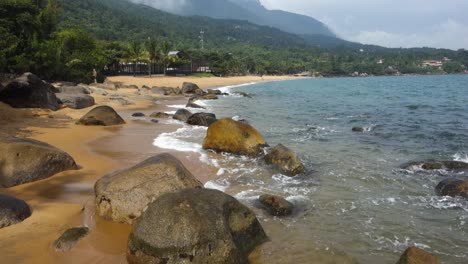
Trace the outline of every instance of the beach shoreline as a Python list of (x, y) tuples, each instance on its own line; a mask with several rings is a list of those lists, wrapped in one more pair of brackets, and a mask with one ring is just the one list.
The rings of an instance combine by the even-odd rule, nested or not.
[[(143, 112), (148, 116), (153, 112), (177, 110), (168, 105), (185, 105), (189, 98), (182, 96), (151, 96), (139, 94), (131, 89), (122, 89), (115, 92), (126, 96), (130, 100), (135, 104), (127, 106), (112, 105), (126, 121), (126, 125), (111, 127), (88, 127), (76, 125), (73, 123), (91, 109), (74, 110), (65, 108), (55, 112), (37, 109), (14, 109), (0, 102), (1, 118), (3, 120), (2, 133), (13, 136), (28, 137), (48, 143), (70, 154), (80, 166), (80, 170), (62, 172), (47, 179), (6, 189), (2, 188), (2, 192), (23, 199), (31, 206), (33, 213), (31, 217), (19, 224), (3, 229), (0, 235), (0, 245), (4, 250), (4, 260), (13, 263), (64, 263), (71, 259), (78, 263), (89, 262), (99, 259), (99, 263), (112, 263), (125, 261), (126, 242), (130, 230), (128, 226), (105, 221), (94, 215), (94, 182), (106, 174), (132, 166), (151, 156), (166, 152), (173, 154), (204, 184), (216, 175), (216, 170), (200, 161), (197, 153), (163, 150), (152, 145), (157, 135), (174, 131), (182, 126), (177, 124), (157, 124), (131, 117), (134, 112)], [(175, 86), (175, 82), (186, 81), (195, 81), (203, 89), (225, 86), (249, 84), (253, 82), (289, 80), (293, 78), (266, 77), (262, 78), (219, 78), (208, 80), (201, 78), (170, 77), (166, 78), (156, 77), (150, 81), (158, 80), (158, 85), (168, 85)], [(58, 253), (53, 250), (52, 243), (64, 231), (70, 227), (86, 225), (93, 230), (90, 235), (72, 251), (65, 253)], [(114, 82), (122, 82), (128, 85), (150, 85), (146, 78), (109, 78)], [(108, 104), (106, 96), (96, 96), (96, 105)], [(55, 119), (59, 116), (66, 116), (70, 119)]]

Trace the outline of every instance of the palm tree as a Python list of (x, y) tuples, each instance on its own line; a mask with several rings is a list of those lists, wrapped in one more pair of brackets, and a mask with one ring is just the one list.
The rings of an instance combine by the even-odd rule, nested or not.
[(149, 59), (149, 75), (151, 78), (151, 65), (158, 59), (160, 51), (156, 40), (154, 39), (148, 38), (148, 42), (146, 44), (146, 48), (148, 53)]
[(165, 41), (163, 41), (162, 43), (161, 41), (160, 48), (161, 60), (163, 64), (164, 70), (163, 68), (164, 74), (165, 76), (166, 74), (166, 70), (172, 61), (169, 55), (168, 55), (170, 51), (171, 47), (169, 42)]
[(134, 40), (134, 41), (131, 42), (128, 48), (128, 58), (134, 61), (134, 76), (136, 71), (137, 62), (141, 61), (143, 56), (143, 49), (140, 43)]

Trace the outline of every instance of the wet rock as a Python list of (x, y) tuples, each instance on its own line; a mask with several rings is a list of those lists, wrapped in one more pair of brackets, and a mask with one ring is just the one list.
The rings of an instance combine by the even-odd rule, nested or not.
[(414, 161), (406, 163), (401, 166), (404, 169), (410, 169), (413, 167), (419, 167), (425, 170), (440, 170), (442, 169), (454, 171), (463, 170), (468, 170), (468, 163), (463, 162), (459, 161), (442, 161), (429, 160), (425, 161)]
[(259, 199), (260, 203), (264, 206), (269, 213), (274, 216), (287, 216), (292, 214), (294, 207), (294, 205), (285, 199), (279, 196), (264, 194), (259, 197)]
[(187, 123), (191, 125), (204, 126), (209, 126), (213, 123), (217, 121), (216, 116), (215, 114), (209, 113), (198, 113), (194, 114), (188, 118)]
[(145, 114), (140, 112), (136, 112), (138, 113), (134, 113), (133, 112), (132, 117), (145, 117)]
[(109, 97), (109, 101), (112, 103), (114, 103), (123, 106), (134, 105), (134, 103), (132, 101), (128, 100), (126, 95), (118, 94), (113, 94)]
[(54, 245), (55, 250), (64, 252), (69, 251), (78, 243), (78, 241), (85, 237), (89, 234), (89, 228), (87, 227), (75, 227), (65, 231), (58, 239), (54, 241), (53, 245)]
[(159, 120), (155, 119), (151, 119), (151, 122), (154, 123), (159, 123)]
[(151, 114), (150, 117), (155, 118), (163, 119), (167, 119), (172, 117), (172, 115), (162, 112), (155, 112)]
[(437, 195), (442, 196), (449, 196), (453, 197), (460, 196), (466, 198), (468, 198), (468, 180), (461, 180), (453, 178), (449, 178), (442, 181), (435, 187), (435, 191)]
[(136, 85), (129, 85), (125, 88), (129, 89), (133, 89), (137, 90), (140, 88)]
[(36, 181), (47, 178), (63, 171), (78, 169), (77, 165), (71, 156), (65, 152), (58, 149), (46, 143), (31, 139), (2, 136), (0, 139), (0, 185), (7, 188), (22, 184)]
[(186, 106), (187, 107), (192, 108), (205, 109), (205, 107), (199, 105), (189, 101)]
[(207, 93), (210, 94), (218, 95), (222, 95), (222, 92), (220, 90), (214, 89), (207, 89)]
[(15, 108), (36, 108), (49, 109), (55, 111), (59, 109), (59, 106), (57, 98), (54, 92), (56, 89), (51, 85), (43, 81), (38, 77), (31, 73), (26, 73), (10, 83), (0, 91), (0, 101), (5, 103)]
[(62, 114), (52, 114), (48, 115), (49, 118), (59, 120), (71, 120), (72, 118), (70, 116)]
[(130, 264), (139, 263), (213, 263), (233, 264), (248, 263), (247, 256), (254, 248), (267, 240), (265, 233), (253, 212), (234, 198), (220, 191), (205, 189), (187, 189), (175, 193), (165, 194), (149, 205), (147, 209), (134, 225), (128, 241), (127, 260)]
[(154, 94), (163, 95), (165, 95), (165, 91), (164, 87), (160, 87), (154, 86), (151, 88), (151, 92)]
[(185, 109), (178, 109), (174, 115), (173, 114), (173, 119), (178, 120), (184, 122), (186, 122), (191, 115), (192, 117), (192, 113), (189, 111)]
[(23, 221), (27, 218), (31, 216), (31, 212), (30, 208), (26, 202), (15, 197), (4, 194), (0, 194), (0, 229), (12, 225), (17, 224)]
[(354, 132), (363, 132), (366, 130), (362, 127), (353, 127), (352, 130)]
[(262, 147), (267, 146), (266, 142), (260, 133), (256, 129), (249, 125), (241, 122), (235, 121), (229, 118), (221, 119), (210, 125), (203, 143), (203, 149), (210, 149), (219, 152), (225, 152), (243, 155), (254, 156), (258, 156), (262, 151)]
[(293, 151), (281, 144), (278, 145), (271, 149), (265, 157), (266, 164), (272, 164), (279, 168), (283, 174), (290, 176), (294, 176), (305, 172), (305, 168), (301, 161), (297, 157), (297, 155)]
[(186, 169), (182, 163), (170, 154), (160, 154), (144, 161), (126, 170), (105, 176), (97, 181), (95, 185), (95, 196), (96, 210), (97, 214), (108, 220), (126, 223), (131, 223), (142, 214), (149, 203), (153, 201), (163, 194), (176, 191), (187, 188), (201, 188), (203, 185)]
[(195, 94), (200, 91), (204, 92), (196, 85), (196, 84), (188, 82), (184, 82), (181, 89), (181, 93), (184, 94)]
[(147, 93), (151, 91), (151, 88), (145, 85), (143, 85), (142, 88), (139, 89), (140, 92)]
[(108, 126), (125, 124), (125, 122), (117, 113), (114, 109), (108, 106), (98, 106), (90, 111), (77, 122), (77, 124), (89, 126)]
[(397, 264), (440, 264), (441, 262), (438, 257), (437, 257), (426, 251), (413, 246), (414, 247), (409, 247), (403, 254), (400, 258)]
[(252, 95), (248, 94), (247, 93), (238, 91), (239, 92), (233, 92), (232, 94), (244, 97), (251, 98), (252, 98)]
[(59, 103), (65, 105), (70, 108), (75, 109), (82, 109), (93, 106), (95, 103), (94, 97), (84, 94), (83, 94), (61, 93), (56, 94)]

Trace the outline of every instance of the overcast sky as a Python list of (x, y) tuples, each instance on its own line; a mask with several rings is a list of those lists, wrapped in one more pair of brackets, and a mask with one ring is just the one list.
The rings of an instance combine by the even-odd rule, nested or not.
[(259, 0), (269, 9), (281, 9), (311, 16), (325, 23), (339, 36), (348, 40), (369, 44), (375, 44), (390, 47), (420, 47), (424, 46), (455, 49), (463, 48), (468, 49), (468, 0)]

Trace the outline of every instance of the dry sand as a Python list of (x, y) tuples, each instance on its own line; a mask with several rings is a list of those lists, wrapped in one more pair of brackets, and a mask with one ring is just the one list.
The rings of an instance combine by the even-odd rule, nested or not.
[[(94, 214), (94, 184), (97, 179), (108, 173), (134, 165), (148, 157), (165, 151), (152, 146), (153, 139), (160, 133), (175, 130), (179, 125), (170, 125), (154, 124), (148, 121), (132, 120), (131, 114), (137, 110), (148, 115), (155, 111), (168, 111), (168, 104), (184, 104), (188, 99), (181, 97), (159, 97), (147, 94), (139, 94), (135, 89), (122, 89), (114, 92), (125, 96), (133, 105), (122, 106), (111, 101), (105, 96), (94, 96), (98, 105), (106, 104), (115, 108), (127, 122), (127, 125), (111, 127), (87, 127), (75, 125), (75, 121), (91, 109), (74, 110), (65, 108), (55, 112), (37, 109), (14, 109), (0, 102), (0, 133), (23, 137), (29, 137), (46, 142), (69, 153), (80, 166), (80, 170), (63, 172), (47, 179), (7, 189), (0, 188), (0, 192), (10, 194), (25, 200), (32, 207), (33, 215), (20, 224), (0, 229), (0, 244), (2, 259), (1, 263), (126, 263), (125, 258), (126, 242), (130, 230), (129, 226), (102, 220)], [(112, 81), (128, 84), (167, 86), (178, 87), (185, 81), (194, 82), (205, 88), (261, 81), (260, 77), (243, 77), (220, 78), (168, 77), (139, 78), (129, 77), (111, 77)], [(78, 243), (72, 251), (67, 253), (55, 252), (52, 248), (53, 241), (59, 237), (62, 232), (69, 228), (83, 225), (90, 226), (91, 234)], [(213, 168), (201, 165), (192, 153), (172, 152), (198, 178), (203, 182), (211, 179), (216, 173)], [(275, 77), (265, 76), (262, 81), (286, 79), (286, 77)]]

